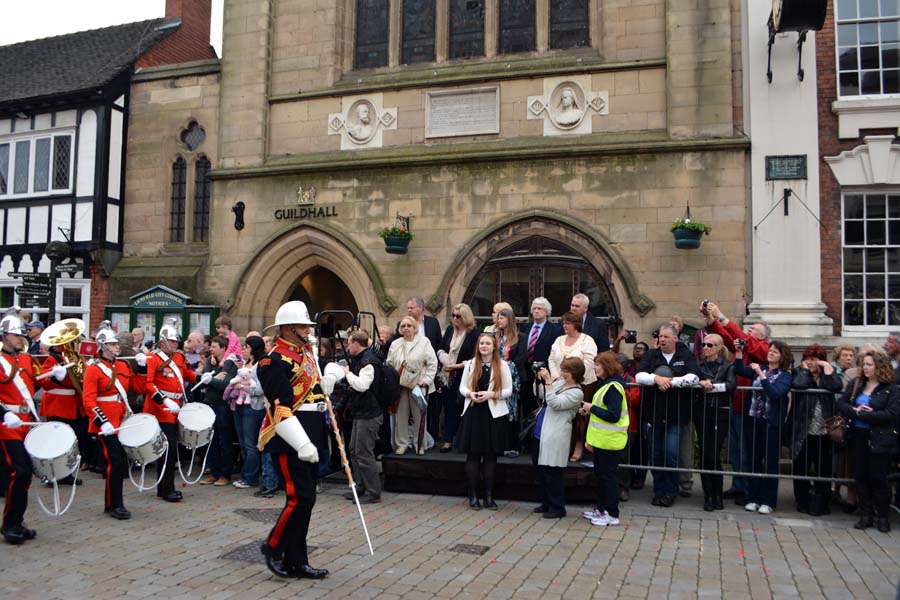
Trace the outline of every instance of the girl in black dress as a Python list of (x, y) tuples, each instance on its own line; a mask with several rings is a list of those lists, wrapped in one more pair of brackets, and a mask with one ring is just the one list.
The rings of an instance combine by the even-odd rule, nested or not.
[(500, 357), (495, 338), (490, 334), (481, 334), (478, 339), (476, 357), (466, 363), (460, 383), (460, 393), (465, 400), (460, 428), (457, 438), (457, 450), (467, 453), (466, 470), (470, 508), (477, 510), (481, 508), (477, 494), (479, 471), (483, 463), (484, 489), (484, 507), (497, 511), (497, 505), (493, 499), (493, 491), (498, 453), (502, 454), (507, 447), (507, 417), (509, 413), (507, 401), (512, 392), (512, 380), (508, 365)]

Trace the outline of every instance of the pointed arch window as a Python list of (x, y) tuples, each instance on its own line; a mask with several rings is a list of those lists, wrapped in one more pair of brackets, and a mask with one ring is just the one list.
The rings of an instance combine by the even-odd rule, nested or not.
[(193, 227), (193, 241), (198, 242), (207, 242), (209, 230), (210, 195), (210, 188), (211, 184), (209, 175), (211, 166), (210, 161), (204, 156), (202, 156), (196, 161), (195, 174), (194, 212)]
[(172, 169), (171, 203), (170, 216), (170, 242), (184, 242), (185, 214), (186, 174), (187, 168), (186, 161), (180, 157), (175, 160)]

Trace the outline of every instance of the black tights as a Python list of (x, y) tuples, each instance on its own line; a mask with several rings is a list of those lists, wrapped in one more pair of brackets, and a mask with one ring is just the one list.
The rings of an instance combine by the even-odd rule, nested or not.
[(483, 461), (483, 472), (485, 496), (492, 496), (493, 494), (497, 461), (497, 456), (493, 453), (468, 453), (465, 468), (468, 486), (469, 495), (475, 497), (477, 493), (477, 486), (479, 478), (479, 471)]

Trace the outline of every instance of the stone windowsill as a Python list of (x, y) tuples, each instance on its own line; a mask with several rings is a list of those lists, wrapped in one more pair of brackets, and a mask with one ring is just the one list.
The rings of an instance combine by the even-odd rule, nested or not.
[(900, 121), (900, 96), (891, 96), (889, 97), (876, 97), (854, 98), (837, 100), (832, 103), (832, 111), (838, 118), (840, 139), (850, 139), (860, 137), (860, 129), (897, 128)]

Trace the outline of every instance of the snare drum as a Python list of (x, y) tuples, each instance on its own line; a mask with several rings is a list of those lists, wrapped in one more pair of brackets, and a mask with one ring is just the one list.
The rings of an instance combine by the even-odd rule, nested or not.
[(208, 406), (202, 403), (192, 402), (183, 406), (177, 416), (179, 443), (191, 450), (208, 444), (212, 438), (215, 419), (215, 412)]
[(167, 442), (156, 418), (152, 415), (145, 413), (139, 413), (125, 419), (118, 433), (118, 439), (127, 457), (131, 460), (138, 462), (142, 465), (146, 465), (159, 459), (166, 452)]
[(52, 482), (62, 479), (72, 474), (77, 467), (79, 458), (77, 438), (73, 430), (69, 425), (59, 422), (47, 422), (33, 428), (25, 437), (24, 446), (31, 459), (35, 473), (40, 477)]

